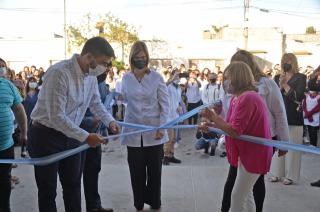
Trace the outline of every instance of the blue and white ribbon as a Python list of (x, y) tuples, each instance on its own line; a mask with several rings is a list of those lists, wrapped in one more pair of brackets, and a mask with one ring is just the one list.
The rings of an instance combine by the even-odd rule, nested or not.
[[(139, 130), (127, 133), (123, 133), (118, 135), (111, 135), (104, 138), (109, 140), (115, 138), (136, 134), (159, 130), (160, 129), (168, 129), (172, 128), (177, 129), (188, 129), (197, 128), (197, 125), (177, 125), (177, 124), (194, 115), (200, 112), (200, 111), (205, 108), (209, 105), (203, 105), (194, 109), (172, 121), (158, 127), (129, 123), (122, 122), (118, 122), (119, 126), (133, 128), (141, 130)], [(58, 153), (43, 157), (39, 158), (23, 159), (0, 159), (0, 163), (13, 164), (11, 163), (20, 164), (42, 166), (50, 164), (58, 161), (73, 155), (81, 152), (89, 148), (91, 148), (86, 143), (74, 149), (63, 151)], [(283, 150), (289, 150), (310, 153), (316, 154), (320, 155), (320, 148), (291, 143), (287, 141), (270, 140), (268, 139), (246, 135), (242, 135), (236, 138), (244, 141), (251, 142), (262, 145), (274, 147)], [(227, 135), (224, 131), (214, 128), (209, 128), (209, 131), (214, 132), (218, 134), (222, 134)]]

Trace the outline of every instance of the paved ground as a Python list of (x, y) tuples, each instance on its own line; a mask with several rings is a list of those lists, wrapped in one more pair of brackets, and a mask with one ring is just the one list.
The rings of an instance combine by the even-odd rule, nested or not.
[[(163, 168), (162, 192), (163, 212), (211, 212), (219, 211), (223, 187), (226, 177), (228, 165), (226, 159), (218, 156), (211, 157), (203, 154), (202, 151), (194, 151), (194, 130), (183, 131), (183, 140), (176, 151), (176, 156), (184, 162), (180, 165), (171, 165)], [(304, 154), (302, 160), (301, 180), (298, 185), (285, 186), (280, 183), (273, 184), (268, 182), (266, 183), (267, 191), (265, 202), (265, 212), (320, 212), (320, 188), (314, 188), (308, 185), (310, 182), (320, 178), (320, 156), (308, 154)], [(103, 155), (102, 170), (100, 180), (100, 191), (102, 200), (104, 206), (114, 208), (116, 212), (129, 212), (134, 211), (133, 204), (128, 167), (126, 161), (126, 149), (120, 146), (118, 142), (114, 142), (109, 144), (106, 151)], [(12, 193), (11, 203), (13, 212), (33, 212), (37, 211), (37, 192), (33, 174), (33, 166), (21, 166), (13, 170), (13, 174), (20, 177), (21, 183), (15, 187)], [(58, 211), (64, 211), (61, 193), (61, 188), (59, 187), (57, 199)], [(19, 153), (18, 148), (15, 152)]]

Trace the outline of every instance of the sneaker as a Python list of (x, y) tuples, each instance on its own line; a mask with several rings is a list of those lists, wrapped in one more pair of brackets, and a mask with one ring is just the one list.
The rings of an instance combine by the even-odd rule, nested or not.
[(211, 147), (210, 154), (210, 156), (215, 156), (215, 152), (216, 148), (215, 147)]
[(27, 153), (28, 152), (25, 151), (21, 152), (21, 156), (22, 158), (26, 158), (27, 157)]
[(320, 180), (317, 181), (309, 184), (312, 186), (316, 187), (320, 187)]
[(169, 162), (174, 163), (181, 163), (181, 160), (178, 159), (173, 156), (168, 158)]
[(307, 137), (303, 137), (303, 142), (306, 144), (310, 144), (310, 142)]
[(169, 161), (169, 157), (165, 156), (164, 155), (163, 161), (163, 165), (170, 165)]
[(223, 157), (221, 158), (226, 157), (227, 153), (226, 155), (226, 152), (222, 152), (220, 155), (220, 157)]

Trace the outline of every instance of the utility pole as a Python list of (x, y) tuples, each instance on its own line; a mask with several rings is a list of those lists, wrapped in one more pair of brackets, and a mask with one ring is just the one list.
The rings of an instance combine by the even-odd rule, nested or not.
[(244, 49), (247, 50), (248, 48), (248, 36), (249, 38), (248, 31), (248, 23), (249, 19), (248, 16), (250, 4), (250, 0), (244, 0), (244, 27), (243, 31), (244, 39)]
[(64, 0), (64, 56), (66, 60), (67, 57), (67, 33), (66, 18), (66, 0)]

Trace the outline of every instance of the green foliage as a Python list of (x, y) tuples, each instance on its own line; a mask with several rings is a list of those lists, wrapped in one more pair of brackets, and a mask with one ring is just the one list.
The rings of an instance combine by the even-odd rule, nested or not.
[(69, 40), (71, 43), (72, 44), (78, 47), (79, 47), (83, 44), (89, 39), (85, 37), (81, 32), (80, 28), (72, 26), (69, 26), (68, 29)]
[(311, 26), (310, 26), (306, 28), (306, 34), (316, 34), (316, 30), (315, 27)]
[(124, 21), (108, 13), (106, 15), (99, 17), (92, 17), (92, 15), (88, 14), (84, 17), (85, 19), (81, 22), (80, 26), (68, 26), (69, 43), (74, 46), (78, 48), (83, 45), (85, 41), (89, 39), (90, 37), (95, 36), (92, 29), (96, 28), (96, 37), (99, 32), (99, 36), (104, 37), (110, 42), (118, 43), (121, 47), (122, 54), (121, 60), (123, 61), (125, 53), (128, 49), (130, 45), (139, 39), (138, 34), (135, 28)]
[(119, 71), (124, 69), (125, 64), (123, 63), (125, 62), (113, 60), (112, 63), (113, 66), (116, 66)]
[(223, 29), (229, 26), (227, 25), (226, 25), (219, 27), (215, 26), (217, 25), (213, 25), (211, 26), (213, 30), (217, 33), (218, 33)]

